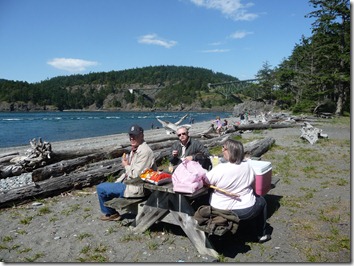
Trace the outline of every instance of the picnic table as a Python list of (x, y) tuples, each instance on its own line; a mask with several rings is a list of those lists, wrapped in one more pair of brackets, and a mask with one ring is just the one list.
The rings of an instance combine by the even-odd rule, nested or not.
[[(197, 207), (199, 206), (193, 204), (204, 196), (209, 195), (209, 188), (203, 187), (193, 193), (189, 194), (174, 192), (172, 183), (168, 183), (161, 185), (150, 184), (139, 179), (131, 181), (134, 185), (142, 186), (151, 192), (150, 195), (144, 198), (127, 198), (116, 198), (109, 201), (104, 205), (120, 210), (125, 209), (135, 210), (136, 216), (132, 224), (134, 232), (142, 233), (148, 229), (154, 224), (158, 222), (163, 222), (179, 226), (187, 236), (200, 254), (207, 255), (217, 258), (218, 254), (206, 235), (205, 231), (198, 228), (197, 223), (193, 216)], [(272, 178), (272, 188), (274, 188), (276, 183), (279, 181), (279, 178), (275, 179)]]
[(117, 209), (128, 208), (136, 210), (136, 217), (132, 224), (134, 232), (142, 233), (148, 229), (154, 224), (158, 222), (163, 222), (179, 226), (184, 232), (198, 251), (200, 254), (209, 255), (217, 258), (218, 254), (214, 249), (205, 232), (197, 228), (197, 222), (193, 217), (195, 210), (193, 203), (209, 193), (209, 188), (203, 187), (191, 194), (187, 194), (174, 192), (172, 183), (167, 183), (162, 185), (158, 185), (147, 183), (138, 179), (134, 181), (134, 185), (142, 186), (150, 191), (151, 193), (147, 198), (137, 199), (126, 199), (124, 198), (114, 199), (106, 203), (106, 205)]

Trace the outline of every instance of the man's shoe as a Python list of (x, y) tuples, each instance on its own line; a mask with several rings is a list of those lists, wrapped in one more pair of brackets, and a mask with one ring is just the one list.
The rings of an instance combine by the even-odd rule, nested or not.
[(114, 213), (116, 214), (108, 215), (104, 215), (100, 217), (100, 220), (105, 221), (119, 221), (121, 217), (119, 214), (120, 213)]
[(271, 238), (271, 236), (267, 234), (268, 235), (265, 235), (259, 238), (258, 242), (261, 243), (263, 243), (269, 241)]

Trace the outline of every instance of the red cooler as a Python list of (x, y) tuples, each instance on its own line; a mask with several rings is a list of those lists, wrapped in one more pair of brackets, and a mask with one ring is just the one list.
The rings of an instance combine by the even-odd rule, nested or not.
[(272, 167), (271, 162), (266, 161), (250, 160), (249, 161), (249, 162), (254, 170), (256, 175), (255, 177), (254, 190), (255, 194), (260, 195), (264, 195), (268, 193), (271, 188)]

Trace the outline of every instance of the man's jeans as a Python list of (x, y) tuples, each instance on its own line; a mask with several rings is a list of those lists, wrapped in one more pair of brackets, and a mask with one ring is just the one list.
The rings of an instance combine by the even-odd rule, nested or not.
[(96, 187), (96, 189), (97, 193), (101, 210), (103, 214), (110, 215), (117, 213), (115, 209), (108, 207), (105, 206), (104, 203), (114, 198), (122, 198), (124, 194), (124, 191), (126, 187), (127, 186), (123, 183), (118, 182), (118, 183), (105, 182), (100, 184)]
[(239, 218), (241, 220), (249, 220), (255, 218), (257, 219), (255, 219), (257, 226), (257, 236), (260, 237), (266, 235), (266, 231), (267, 209), (267, 204), (265, 199), (261, 196), (256, 196), (256, 200), (255, 204), (251, 207), (243, 209), (238, 209), (232, 210)]

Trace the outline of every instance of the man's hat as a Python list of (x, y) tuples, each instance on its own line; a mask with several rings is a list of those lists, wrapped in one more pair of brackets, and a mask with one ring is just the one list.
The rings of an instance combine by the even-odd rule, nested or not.
[(144, 132), (143, 128), (142, 128), (139, 126), (135, 124), (131, 126), (130, 125), (130, 129), (128, 134), (137, 135), (138, 135)]

